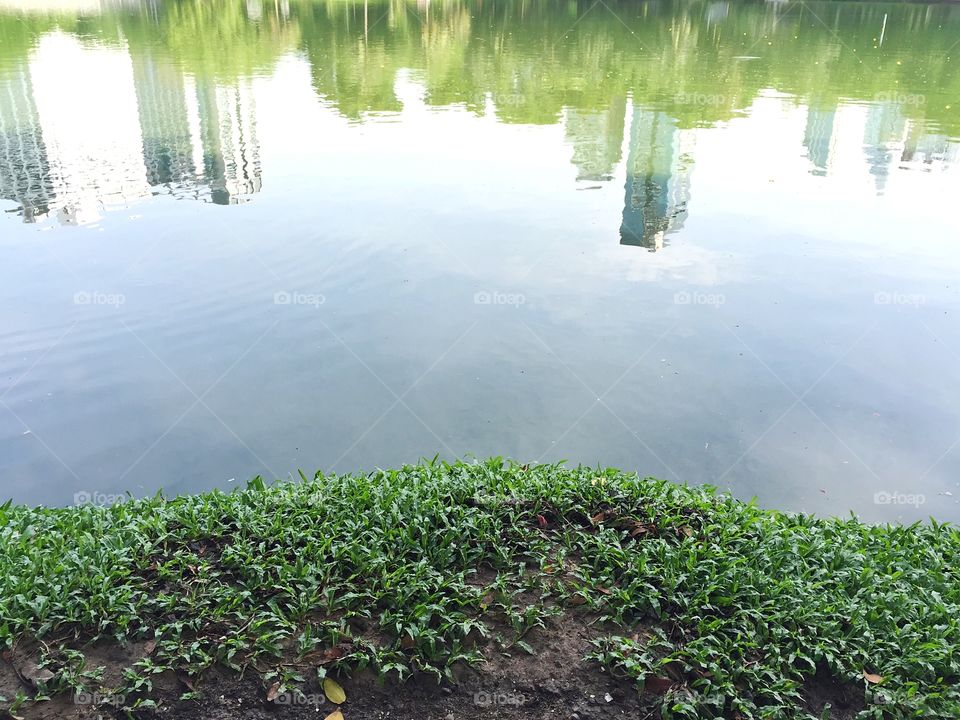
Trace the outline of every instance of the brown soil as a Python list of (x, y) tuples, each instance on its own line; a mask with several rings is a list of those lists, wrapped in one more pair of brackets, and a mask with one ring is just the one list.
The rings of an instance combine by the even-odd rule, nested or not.
[[(509, 656), (487, 650), (487, 663), (476, 668), (460, 667), (457, 673), (457, 683), (438, 685), (434, 678), (418, 677), (401, 686), (383, 685), (368, 673), (338, 678), (348, 698), (340, 708), (345, 720), (468, 720), (491, 717), (500, 720), (610, 720), (614, 718), (657, 719), (653, 696), (638, 694), (633, 684), (611, 677), (594, 664), (582, 661), (592, 639), (601, 633), (584, 618), (568, 614), (547, 621), (547, 630), (533, 630), (526, 639), (538, 651), (532, 656), (519, 649)], [(272, 702), (266, 701), (267, 691), (259, 677), (214, 669), (195, 685), (202, 694), (200, 701), (181, 701), (179, 696), (189, 689), (172, 673), (156, 677), (153, 687), (157, 708), (135, 711), (137, 720), (285, 720), (304, 717), (322, 720), (337, 708), (324, 697), (316, 681), (306, 683), (301, 696), (282, 695)], [(841, 684), (819, 674), (805, 690), (809, 709), (819, 718), (826, 702), (832, 706), (831, 720), (850, 720), (863, 706), (863, 688)], [(59, 697), (17, 712), (25, 720), (68, 718), (72, 720), (107, 720), (125, 717), (117, 708), (105, 705), (76, 704), (71, 697)], [(120, 650), (100, 647), (86, 649), (90, 665), (106, 667), (104, 682), (119, 677), (120, 670), (142, 654), (142, 647)], [(7, 663), (0, 663), (0, 694), (12, 697), (23, 682)]]
[(816, 717), (820, 717), (828, 704), (831, 708), (830, 718), (839, 718), (843, 720), (855, 717), (866, 705), (863, 686), (849, 683), (844, 683), (830, 676), (825, 670), (820, 670), (805, 686), (803, 692), (807, 707)]

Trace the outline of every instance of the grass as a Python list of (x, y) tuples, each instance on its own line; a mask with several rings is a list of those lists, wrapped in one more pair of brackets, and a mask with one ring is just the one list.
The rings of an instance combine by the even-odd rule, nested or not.
[(801, 686), (818, 672), (865, 687), (867, 703), (859, 718), (960, 718), (960, 530), (948, 525), (881, 526), (765, 511), (704, 488), (689, 488), (606, 469), (522, 466), (494, 459), (475, 464), (433, 462), (363, 475), (324, 476), (268, 486), (256, 478), (246, 489), (176, 498), (133, 499), (110, 507), (37, 508), (0, 506), (0, 644), (9, 651), (33, 653), (43, 671), (33, 679), (33, 690), (0, 701), (12, 716), (29, 698), (99, 688), (97, 671), (86, 667), (84, 652), (97, 642), (147, 642), (148, 654), (125, 670), (121, 688), (130, 709), (151, 704), (151, 677), (170, 669), (193, 679), (214, 665), (258, 669), (267, 685), (296, 689), (307, 665), (320, 673), (370, 668), (395, 682), (423, 672), (450, 679), (454, 664), (479, 660), (478, 646), (535, 653), (525, 637), (550, 614), (577, 611), (596, 617), (597, 641), (589, 659), (653, 692), (663, 718), (809, 718), (800, 701)]

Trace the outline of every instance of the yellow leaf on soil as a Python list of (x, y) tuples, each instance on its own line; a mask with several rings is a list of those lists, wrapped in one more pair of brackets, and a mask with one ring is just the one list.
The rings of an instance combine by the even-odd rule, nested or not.
[(328, 700), (335, 704), (341, 704), (346, 701), (346, 694), (342, 687), (335, 681), (328, 677), (323, 680), (323, 690)]
[(325, 718), (325, 720), (344, 720), (344, 717), (340, 710), (336, 710)]

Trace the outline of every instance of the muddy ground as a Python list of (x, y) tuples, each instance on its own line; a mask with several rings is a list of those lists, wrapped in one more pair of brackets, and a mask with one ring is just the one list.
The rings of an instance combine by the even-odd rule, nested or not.
[[(612, 678), (595, 664), (582, 661), (598, 631), (582, 619), (567, 615), (547, 621), (547, 628), (532, 631), (527, 639), (536, 652), (533, 656), (521, 651), (509, 655), (487, 652), (488, 662), (476, 668), (459, 667), (456, 684), (438, 685), (434, 677), (418, 677), (401, 686), (382, 685), (369, 673), (337, 678), (348, 698), (339, 708), (345, 720), (469, 720), (478, 718), (519, 719), (597, 720), (657, 718), (655, 692), (664, 692), (668, 687), (681, 688), (684, 683), (666, 678), (654, 683), (641, 695), (632, 683)], [(168, 674), (157, 676), (153, 695), (158, 707), (135, 711), (136, 720), (279, 720), (309, 718), (322, 720), (337, 709), (326, 697), (316, 681), (306, 683), (301, 695), (281, 694), (271, 702), (267, 700), (268, 690), (256, 673), (248, 672), (243, 676), (224, 670), (214, 670), (194, 682)], [(108, 702), (95, 707), (93, 695), (61, 696), (20, 710), (16, 715), (27, 720), (66, 718), (73, 720), (110, 720), (127, 716)], [(850, 720), (864, 705), (864, 689), (817, 676), (805, 690), (808, 709), (819, 718), (826, 703), (832, 706), (830, 720)], [(87, 653), (89, 663), (105, 667), (104, 680), (119, 679), (121, 670), (144, 649), (99, 647)], [(9, 661), (0, 669), (0, 694), (12, 697), (24, 680)], [(179, 700), (192, 687), (201, 693), (200, 700)]]

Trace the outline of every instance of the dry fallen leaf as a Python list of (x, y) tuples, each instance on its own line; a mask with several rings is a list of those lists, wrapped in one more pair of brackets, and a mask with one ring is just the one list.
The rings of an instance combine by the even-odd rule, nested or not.
[(863, 670), (863, 675), (867, 682), (873, 684), (877, 684), (883, 681), (883, 677), (877, 674), (869, 673)]
[(272, 702), (278, 697), (280, 688), (280, 682), (275, 682), (267, 691), (266, 699), (268, 702)]
[(335, 704), (339, 705), (346, 701), (346, 694), (342, 687), (334, 680), (328, 677), (323, 680), (323, 690), (328, 700)]

